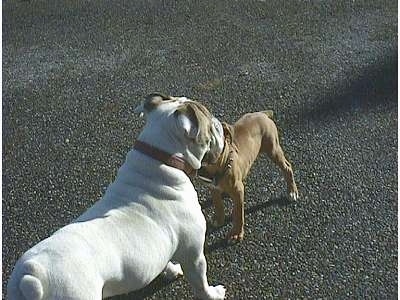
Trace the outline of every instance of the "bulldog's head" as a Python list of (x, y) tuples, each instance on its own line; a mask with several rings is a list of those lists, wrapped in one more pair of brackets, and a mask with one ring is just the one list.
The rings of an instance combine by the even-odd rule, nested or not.
[(145, 116), (146, 124), (138, 139), (173, 155), (179, 156), (185, 160), (195, 169), (199, 169), (203, 158), (207, 159), (210, 163), (216, 160), (219, 156), (223, 149), (224, 143), (224, 137), (221, 123), (200, 103), (189, 99), (185, 97), (179, 97), (165, 96), (156, 92), (147, 96), (143, 102), (135, 109), (135, 112)]

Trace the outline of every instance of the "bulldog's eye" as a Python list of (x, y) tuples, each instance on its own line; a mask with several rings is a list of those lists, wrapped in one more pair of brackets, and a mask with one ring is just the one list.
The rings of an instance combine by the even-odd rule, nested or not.
[(207, 150), (208, 151), (210, 147), (210, 141), (201, 141), (194, 139), (192, 139), (191, 142), (194, 143), (198, 143), (196, 144), (202, 147), (202, 148), (206, 148)]
[(213, 118), (212, 123), (214, 128), (217, 132), (217, 133), (221, 135), (223, 132), (222, 124), (215, 118)]

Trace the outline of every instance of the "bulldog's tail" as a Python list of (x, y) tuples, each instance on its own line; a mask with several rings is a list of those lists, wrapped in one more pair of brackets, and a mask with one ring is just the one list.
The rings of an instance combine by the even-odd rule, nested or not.
[(30, 299), (39, 300), (43, 298), (44, 292), (43, 287), (41, 281), (37, 278), (31, 275), (24, 275), (21, 280), (19, 286), (20, 289), (25, 299)]
[(262, 111), (262, 113), (266, 114), (270, 119), (273, 119), (273, 116), (274, 114), (272, 110), (264, 110), (266, 111)]
[(26, 261), (22, 263), (22, 266), (17, 266), (12, 275), (9, 281), (7, 295), (8, 293), (8, 299), (13, 300), (39, 300), (44, 298), (47, 286), (46, 274), (41, 265), (35, 262), (31, 261)]

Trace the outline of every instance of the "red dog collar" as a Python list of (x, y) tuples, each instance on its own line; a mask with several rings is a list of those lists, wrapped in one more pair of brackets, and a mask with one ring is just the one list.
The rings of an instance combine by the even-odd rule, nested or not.
[(172, 155), (164, 151), (139, 140), (137, 140), (134, 145), (133, 148), (150, 157), (160, 161), (169, 166), (176, 168), (185, 172), (187, 176), (191, 177), (196, 174), (196, 170), (188, 163), (184, 159), (179, 157), (175, 155)]

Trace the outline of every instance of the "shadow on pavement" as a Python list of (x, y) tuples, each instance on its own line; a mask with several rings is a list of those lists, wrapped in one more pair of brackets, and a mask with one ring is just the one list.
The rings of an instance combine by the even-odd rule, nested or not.
[(397, 91), (398, 73), (397, 69), (398, 61), (397, 53), (391, 53), (390, 55), (381, 58), (368, 68), (361, 70), (360, 75), (354, 77), (348, 81), (344, 81), (324, 93), (301, 110), (298, 115), (300, 122), (311, 120), (318, 122), (328, 120), (335, 116), (358, 110), (366, 110), (373, 109), (377, 106), (385, 104), (391, 109), (397, 107)]
[(159, 275), (156, 279), (153, 280), (150, 284), (143, 288), (125, 295), (121, 295), (108, 298), (106, 299), (115, 300), (127, 300), (125, 299), (134, 300), (139, 300), (144, 299), (152, 295), (158, 291), (170, 285), (172, 281), (168, 281), (161, 276), (163, 275)]
[[(292, 202), (288, 200), (287, 195), (282, 195), (269, 201), (258, 204), (245, 209), (245, 215), (247, 216), (264, 209), (272, 206), (283, 207), (290, 205)], [(224, 239), (217, 239), (217, 241), (207, 246), (205, 250), (206, 253), (210, 253), (216, 250), (230, 247), (235, 245), (235, 243), (229, 243)], [(210, 224), (207, 224), (207, 228), (206, 237), (212, 233), (220, 230), (228, 224), (232, 223), (232, 217), (230, 216), (225, 219), (225, 224), (221, 227), (215, 227)]]

